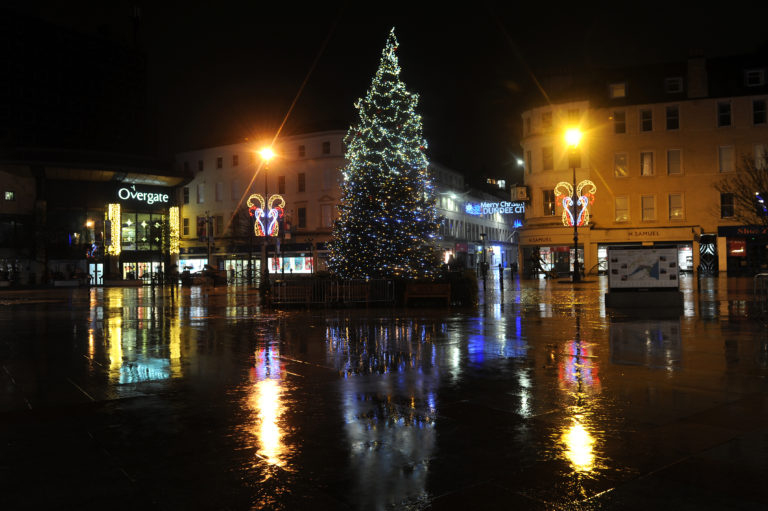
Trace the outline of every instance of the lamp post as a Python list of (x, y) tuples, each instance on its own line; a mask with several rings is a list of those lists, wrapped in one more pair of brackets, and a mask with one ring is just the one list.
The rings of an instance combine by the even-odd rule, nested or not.
[[(268, 233), (265, 233), (265, 239), (263, 240), (261, 252), (261, 264), (264, 280), (261, 285), (262, 291), (268, 289), (269, 285), (269, 271), (267, 257), (267, 246), (269, 239)], [(267, 175), (269, 162), (275, 154), (270, 147), (266, 147), (258, 151), (264, 163), (263, 167), (264, 177), (264, 187), (265, 201), (269, 200)]]
[(579, 200), (577, 192), (576, 175), (576, 167), (580, 165), (580, 155), (578, 151), (578, 146), (582, 136), (581, 130), (575, 128), (566, 130), (565, 139), (568, 150), (569, 165), (572, 169), (573, 194), (572, 199), (572, 218), (574, 233), (574, 256), (572, 278), (572, 282), (581, 282), (581, 277), (578, 262), (578, 208), (577, 204)]
[(487, 272), (486, 263), (486, 252), (485, 243), (486, 233), (482, 232), (484, 233), (480, 233), (482, 248), (482, 254), (481, 271), (483, 279), (484, 285), (486, 281)]

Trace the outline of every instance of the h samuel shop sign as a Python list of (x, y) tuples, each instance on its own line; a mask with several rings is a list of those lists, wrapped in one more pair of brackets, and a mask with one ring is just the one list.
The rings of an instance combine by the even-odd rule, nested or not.
[(157, 203), (169, 203), (170, 199), (169, 194), (160, 192), (149, 191), (137, 189), (136, 185), (130, 185), (130, 186), (118, 188), (117, 193), (118, 198), (123, 201), (134, 201), (150, 205)]

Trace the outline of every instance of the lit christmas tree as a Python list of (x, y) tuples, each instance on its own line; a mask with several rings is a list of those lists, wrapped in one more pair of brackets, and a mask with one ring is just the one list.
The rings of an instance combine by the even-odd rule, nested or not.
[(347, 163), (342, 172), (343, 177), (340, 216), (335, 225), (331, 242), (329, 266), (333, 273), (342, 278), (385, 278), (394, 277), (411, 279), (432, 276), (436, 267), (436, 236), (438, 224), (433, 186), (428, 171), (428, 161), (425, 154), (426, 142), (423, 138), (421, 116), (414, 111), (419, 95), (408, 92), (400, 78), (400, 68), (396, 54), (398, 45), (393, 28), (389, 35), (377, 72), (366, 95), (356, 103), (359, 119), (350, 128), (345, 138)]

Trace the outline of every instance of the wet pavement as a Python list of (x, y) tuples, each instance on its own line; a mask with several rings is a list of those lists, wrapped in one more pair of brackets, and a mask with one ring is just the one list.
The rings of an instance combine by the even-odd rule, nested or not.
[(768, 333), (755, 312), (751, 279), (680, 279), (686, 301), (683, 311), (616, 312), (604, 308), (605, 279), (593, 277), (591, 282), (575, 285), (543, 280), (507, 280), (503, 294), (491, 280), (477, 309), (386, 308), (273, 311), (262, 308), (257, 293), (244, 287), (181, 289), (177, 295), (150, 287), (0, 292), (0, 509), (768, 509)]

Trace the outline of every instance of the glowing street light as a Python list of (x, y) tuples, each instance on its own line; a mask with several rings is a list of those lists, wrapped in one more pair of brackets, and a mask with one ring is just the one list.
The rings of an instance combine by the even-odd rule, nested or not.
[(565, 133), (565, 141), (568, 149), (569, 165), (572, 169), (573, 190), (572, 205), (572, 212), (574, 232), (574, 256), (572, 278), (572, 282), (580, 282), (581, 278), (578, 261), (578, 220), (577, 205), (579, 200), (576, 186), (576, 167), (580, 165), (580, 155), (578, 151), (578, 146), (582, 138), (582, 132), (577, 128), (568, 128)]
[[(269, 288), (269, 275), (267, 247), (269, 236), (265, 234), (265, 237), (262, 244), (261, 262), (263, 274), (263, 281), (261, 285), (261, 289), (262, 293), (266, 293)], [(264, 171), (264, 191), (265, 197), (268, 201), (269, 196), (267, 176), (269, 163), (275, 154), (271, 147), (265, 147), (258, 151), (258, 152), (264, 162), (263, 173)]]
[(267, 163), (273, 158), (275, 154), (271, 147), (265, 147), (258, 151), (262, 159)]

